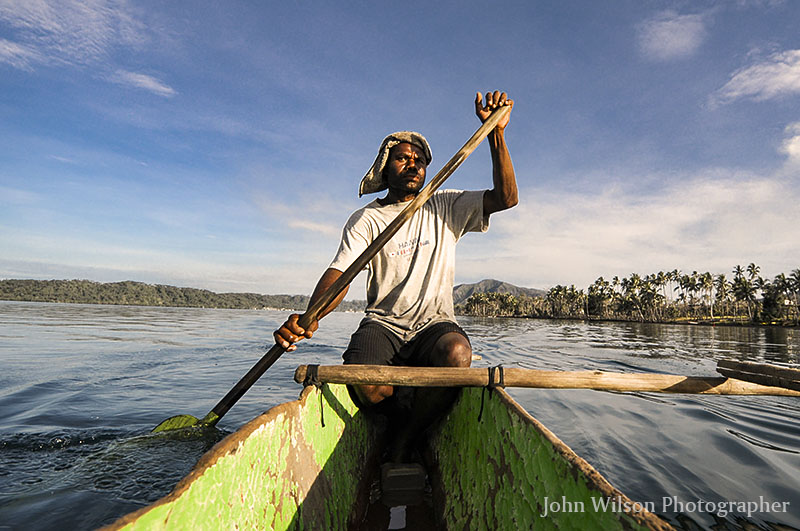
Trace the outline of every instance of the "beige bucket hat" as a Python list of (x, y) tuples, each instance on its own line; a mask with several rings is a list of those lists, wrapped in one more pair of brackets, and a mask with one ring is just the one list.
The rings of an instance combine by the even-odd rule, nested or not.
[(430, 146), (425, 138), (419, 133), (408, 131), (400, 131), (388, 135), (382, 142), (375, 161), (362, 179), (359, 188), (359, 197), (365, 194), (377, 193), (388, 188), (388, 184), (384, 178), (382, 173), (388, 158), (391, 148), (400, 143), (409, 143), (420, 148), (423, 152), (427, 160), (426, 163), (430, 164), (432, 157)]

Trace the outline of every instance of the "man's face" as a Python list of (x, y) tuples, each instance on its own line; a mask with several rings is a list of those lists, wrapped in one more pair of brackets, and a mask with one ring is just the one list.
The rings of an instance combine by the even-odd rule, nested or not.
[(408, 143), (400, 143), (391, 149), (384, 170), (384, 174), (387, 179), (389, 189), (402, 195), (415, 194), (423, 187), (425, 180), (426, 160), (423, 150), (418, 147)]

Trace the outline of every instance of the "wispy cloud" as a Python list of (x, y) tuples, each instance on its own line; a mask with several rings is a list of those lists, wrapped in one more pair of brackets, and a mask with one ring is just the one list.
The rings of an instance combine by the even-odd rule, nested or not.
[(20, 44), (0, 38), (0, 63), (5, 63), (10, 65), (15, 68), (22, 70), (32, 70), (34, 64), (42, 62), (42, 59), (36, 50)]
[(786, 4), (786, 0), (736, 0), (736, 4), (740, 7), (750, 7), (761, 8), (779, 6)]
[(173, 88), (167, 85), (160, 80), (150, 75), (122, 70), (118, 70), (107, 79), (113, 82), (122, 85), (145, 90), (164, 97), (171, 97), (176, 95), (177, 93)]
[(341, 207), (339, 208), (325, 200), (304, 200), (302, 209), (297, 208), (297, 203), (284, 203), (263, 192), (257, 190), (252, 193), (250, 200), (267, 219), (279, 221), (281, 225), (306, 232), (310, 236), (317, 236), (338, 237), (341, 233), (341, 226), (330, 219), (337, 216), (333, 212), (341, 212)]
[(48, 158), (63, 163), (72, 165), (77, 163), (76, 159), (61, 156), (57, 155), (49, 155)]
[(328, 236), (335, 237), (339, 235), (340, 229), (331, 225), (322, 223), (318, 223), (306, 220), (298, 219), (287, 220), (287, 223), (290, 228), (297, 229), (323, 234)]
[(13, 36), (2, 44), (0, 59), (18, 68), (29, 69), (38, 64), (47, 65), (61, 64), (84, 65), (96, 63), (106, 58), (115, 46), (122, 45), (128, 46), (141, 43), (145, 39), (143, 27), (130, 13), (125, 0), (96, 0), (92, 1), (72, 0), (53, 1), (49, 0), (1, 0), (0, 5), (0, 20), (12, 29)]
[(39, 194), (26, 190), (4, 186), (0, 185), (0, 204), (16, 204), (25, 205), (38, 202), (42, 199)]
[(177, 94), (176, 90), (155, 76), (123, 69), (115, 69), (111, 66), (113, 54), (118, 48), (127, 48), (140, 46), (148, 40), (147, 33), (143, 25), (134, 17), (125, 0), (98, 0), (88, 1), (70, 0), (55, 2), (51, 0), (0, 0), (0, 23), (5, 23), (12, 31), (9, 39), (0, 39), (0, 62), (21, 70), (32, 71), (41, 66), (56, 66), (91, 67), (99, 70), (96, 76), (124, 86), (144, 90), (162, 97), (171, 97)]
[(711, 96), (711, 104), (726, 104), (742, 98), (748, 98), (758, 101), (762, 101), (795, 94), (800, 94), (800, 50), (789, 50), (773, 54), (767, 59), (736, 71), (728, 82)]
[(698, 14), (680, 15), (672, 11), (665, 11), (639, 25), (637, 34), (640, 51), (648, 58), (661, 61), (677, 59), (692, 55), (702, 43), (706, 35), (706, 22), (704, 16)]

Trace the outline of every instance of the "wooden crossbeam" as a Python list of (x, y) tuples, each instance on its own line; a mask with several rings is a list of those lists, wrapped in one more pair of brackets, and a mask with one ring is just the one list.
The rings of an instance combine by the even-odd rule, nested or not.
[[(660, 374), (630, 373), (618, 373), (599, 371), (550, 371), (515, 368), (505, 368), (503, 372), (503, 385), (507, 387), (518, 387), (552, 389), (588, 389), (625, 392), (687, 393), (696, 394), (800, 396), (800, 390), (769, 386), (725, 377), (703, 377)], [(406, 367), (365, 365), (333, 365), (316, 367), (316, 376), (318, 382), (360, 385), (394, 385), (416, 387), (458, 387), (462, 386), (481, 387), (489, 385), (489, 370), (485, 368)], [(309, 370), (309, 365), (300, 365), (295, 372), (295, 381), (301, 383), (306, 380)], [(499, 374), (496, 370), (493, 383), (499, 384)]]

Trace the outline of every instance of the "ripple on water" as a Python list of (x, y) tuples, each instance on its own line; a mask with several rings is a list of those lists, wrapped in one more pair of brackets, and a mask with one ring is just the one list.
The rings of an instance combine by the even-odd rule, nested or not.
[[(36, 522), (36, 528), (56, 528), (67, 521), (71, 523), (66, 527), (74, 528), (75, 521), (67, 509), (77, 507), (70, 501), (102, 500), (101, 516), (108, 511), (107, 523), (129, 510), (144, 506), (163, 496), (188, 472), (195, 461), (226, 435), (223, 431), (213, 429), (195, 433), (175, 433), (158, 435), (138, 434), (123, 430), (67, 431), (13, 436), (0, 440), (0, 489), (0, 508), (3, 524), (16, 528), (28, 528), (31, 522)], [(102, 521), (95, 521), (91, 527), (96, 527)]]

